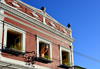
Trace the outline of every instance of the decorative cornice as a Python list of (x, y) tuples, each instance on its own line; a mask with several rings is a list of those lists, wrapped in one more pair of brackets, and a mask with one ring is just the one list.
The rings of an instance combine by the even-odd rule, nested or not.
[(13, 0), (20, 4), (27, 8), (28, 8), (33, 11), (34, 11), (41, 15), (45, 15), (42, 13), (41, 14), (42, 10), (38, 9), (27, 4), (19, 0)]
[(20, 11), (15, 8), (1, 2), (0, 3), (0, 8), (1, 8), (8, 13), (14, 16), (27, 22), (40, 28), (50, 32), (51, 33), (60, 37), (71, 42), (74, 42), (74, 39), (72, 38), (67, 35), (66, 35), (63, 33), (55, 29), (50, 27), (50, 26), (47, 25), (42, 23), (42, 22), (38, 20), (33, 17), (30, 16), (21, 11)]
[[(67, 28), (61, 24), (49, 15), (49, 16), (50, 17), (46, 16), (45, 15), (41, 10), (36, 8), (24, 3), (25, 2), (23, 2), (19, 0), (13, 0), (20, 4), (32, 10), (41, 15), (46, 17), (48, 19), (57, 24), (63, 28), (67, 29), (67, 30), (71, 32), (73, 31), (69, 28)], [(46, 12), (45, 13), (48, 15)], [(40, 11), (41, 11), (41, 12), (40, 13)]]
[(61, 24), (56, 20), (49, 15), (51, 17), (46, 16), (46, 18), (57, 24), (61, 27), (71, 32), (72, 32), (71, 28), (67, 28)]
[[(72, 45), (65, 42), (57, 38), (52, 36), (53, 35), (49, 35), (49, 34), (42, 31), (31, 26), (22, 22), (11, 17), (3, 14), (0, 14), (0, 16), (6, 17), (10, 19), (19, 23), (25, 26), (37, 31), (43, 34), (48, 36), (61, 42), (70, 46), (72, 46)], [(8, 23), (8, 22), (7, 21), (7, 23)], [(39, 36), (39, 35), (38, 34), (38, 36)]]

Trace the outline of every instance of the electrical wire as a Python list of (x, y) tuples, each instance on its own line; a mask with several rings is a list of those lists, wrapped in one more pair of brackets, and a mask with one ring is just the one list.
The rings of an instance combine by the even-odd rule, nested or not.
[(86, 58), (89, 59), (99, 62), (100, 62), (100, 60), (92, 57), (86, 55), (75, 51), (73, 51), (74, 53), (78, 55)]

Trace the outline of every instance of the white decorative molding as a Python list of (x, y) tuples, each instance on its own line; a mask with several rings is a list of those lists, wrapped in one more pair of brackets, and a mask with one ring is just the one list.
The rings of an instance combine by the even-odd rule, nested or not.
[(0, 20), (0, 58), (1, 60), (1, 55), (2, 43), (2, 34), (3, 28), (3, 24)]
[(32, 12), (32, 15), (38, 17), (38, 15), (34, 12)]
[[(24, 2), (16, 0), (13, 0), (19, 3), (20, 4), (21, 4), (26, 7), (30, 9), (43, 16), (44, 16), (44, 14), (40, 12), (41, 10), (36, 8), (24, 3)], [(67, 29), (68, 31), (72, 32), (72, 30), (68, 28), (67, 28), (58, 22), (53, 18), (49, 15), (51, 17), (45, 16), (45, 18), (46, 18), (53, 22), (57, 24), (63, 28)], [(45, 14), (47, 14), (46, 11)], [(39, 10), (39, 11), (38, 11), (38, 10)]]
[(63, 31), (64, 33), (68, 33), (67, 32), (64, 28)]
[[(72, 46), (71, 47), (71, 62), (72, 66), (74, 66), (74, 57), (73, 50), (73, 46)], [(73, 69), (75, 68), (71, 68)], [(72, 42), (71, 44), (72, 45)]]
[(47, 25), (45, 20), (47, 19), (45, 19), (46, 13), (42, 11), (41, 13), (44, 15), (42, 15), (43, 19), (43, 24), (46, 24)]
[(50, 50), (50, 57), (52, 61), (52, 43), (49, 39), (48, 41), (47, 39), (42, 37), (42, 38), (39, 36), (37, 36), (37, 57), (39, 57), (39, 42), (41, 41), (49, 44), (50, 48), (49, 46)]
[(69, 54), (69, 63), (71, 63), (71, 54), (70, 49), (69, 49), (65, 47), (60, 45), (60, 65), (62, 65), (62, 50), (68, 52)]
[[(3, 21), (4, 20), (4, 16), (0, 15), (0, 21)], [(0, 8), (0, 13), (4, 14), (4, 10)]]
[(25, 45), (26, 43), (25, 42), (26, 38), (25, 40), (26, 35), (25, 37), (26, 31), (23, 30), (18, 28), (18, 27), (15, 26), (11, 24), (7, 23), (4, 22), (4, 40), (3, 45), (4, 43), (3, 48), (5, 48), (7, 44), (7, 31), (8, 29), (18, 32), (22, 34), (21, 43), (22, 41), (21, 47), (22, 45), (22, 51), (25, 52)]
[(11, 6), (7, 5), (4, 4), (0, 2), (1, 6), (0, 7), (10, 14), (12, 14), (12, 15), (17, 17), (23, 20), (36, 26), (42, 29), (46, 30), (46, 31), (51, 33), (62, 38), (71, 42), (75, 41), (73, 40), (75, 39), (71, 38), (67, 35), (65, 35), (61, 32), (56, 29), (52, 28), (51, 27), (47, 25), (42, 23), (41, 21), (37, 20), (34, 18), (30, 16), (29, 15), (22, 12), (18, 10), (12, 8)]
[(13, 5), (17, 7), (21, 7), (19, 5), (13, 2), (12, 3)]
[(1, 50), (2, 40), (2, 35), (3, 25), (1, 21), (0, 22), (0, 48)]
[(31, 26), (20, 21), (8, 16), (3, 14), (0, 14), (2, 16), (6, 17), (19, 23), (25, 26), (37, 31), (48, 36), (57, 40), (61, 42), (70, 46), (73, 46), (57, 38), (52, 36), (53, 35), (49, 35), (49, 34), (42, 31)]
[(52, 26), (56, 26), (51, 22), (50, 23)]
[[(0, 8), (0, 13), (4, 14), (4, 10)], [(0, 15), (0, 20), (3, 20), (5, 18), (1, 16)]]
[[(2, 43), (2, 36), (3, 26), (3, 22), (1, 21), (4, 21), (4, 16), (0, 15), (0, 33), (1, 31), (0, 36), (0, 49), (1, 49)], [(0, 13), (4, 14), (4, 9), (3, 11), (0, 7)], [(0, 56), (1, 54), (1, 50), (0, 51)], [(4, 0), (2, 0), (2, 1), (3, 1)]]

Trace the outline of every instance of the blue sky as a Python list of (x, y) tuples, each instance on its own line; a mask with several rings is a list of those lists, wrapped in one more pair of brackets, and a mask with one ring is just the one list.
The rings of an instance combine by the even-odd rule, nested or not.
[[(75, 51), (76, 51), (89, 56), (100, 60), (100, 54), (99, 56), (100, 52), (100, 0), (20, 0), (34, 7), (40, 9), (42, 6), (46, 7), (46, 13), (47, 13), (56, 20), (62, 24), (62, 25), (67, 26), (68, 23), (71, 23), (71, 28), (73, 32), (71, 33), (73, 33), (73, 37), (75, 40), (74, 44), (73, 42), (74, 50)], [(100, 62), (97, 62), (86, 58), (78, 55), (76, 54), (74, 54), (74, 64), (77, 65), (84, 67), (88, 69), (100, 69), (99, 64), (100, 66)]]

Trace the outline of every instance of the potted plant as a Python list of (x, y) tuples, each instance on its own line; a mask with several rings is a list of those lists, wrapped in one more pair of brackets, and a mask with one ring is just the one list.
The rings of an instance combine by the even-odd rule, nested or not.
[(53, 62), (49, 56), (45, 55), (43, 56), (45, 57), (41, 57), (41, 55), (37, 60), (44, 63), (52, 63)]
[(13, 47), (13, 43), (10, 47), (11, 48), (7, 48), (7, 47), (2, 51), (4, 52), (15, 55), (24, 55), (26, 53), (22, 52), (22, 46), (18, 48), (17, 47), (15, 44)]
[(52, 59), (48, 56), (46, 54), (44, 58), (49, 59), (47, 60), (51, 60)]
[(11, 44), (10, 49), (11, 49), (19, 51), (22, 51), (22, 46), (19, 47), (21, 48), (17, 48), (15, 44), (14, 46), (12, 45)]
[(71, 66), (71, 64), (69, 63), (63, 63), (66, 65)]
[(60, 66), (60, 67), (65, 68), (72, 68), (71, 63), (65, 63), (61, 65)]

